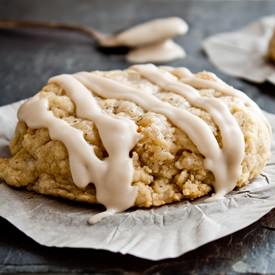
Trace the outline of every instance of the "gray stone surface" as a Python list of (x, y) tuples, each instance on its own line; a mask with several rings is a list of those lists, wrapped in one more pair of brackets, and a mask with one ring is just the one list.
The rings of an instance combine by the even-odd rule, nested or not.
[[(0, 219), (0, 273), (43, 273), (56, 274), (75, 273), (88, 274), (92, 273), (107, 274), (213, 274), (259, 273), (264, 274), (275, 273), (275, 211), (274, 210), (258, 222), (232, 235), (206, 245), (177, 259), (154, 262), (147, 261), (132, 257), (97, 250), (47, 248), (38, 245), (5, 221)], [(218, 32), (234, 30), (262, 16), (275, 13), (275, 1), (214, 1), (206, 0), (202, 1), (166, 0), (66, 0), (11, 0), (0, 0), (0, 18), (9, 18), (64, 21), (86, 24), (103, 31), (115, 31), (147, 19), (168, 16), (181, 16), (190, 24), (190, 33), (176, 40), (185, 47), (188, 55), (186, 59), (170, 63), (176, 66), (186, 66), (195, 71), (205, 69), (215, 72), (227, 82), (251, 96), (263, 109), (275, 113), (275, 87), (268, 83), (257, 85), (227, 76), (218, 71), (208, 60), (200, 48), (202, 40), (210, 35)], [(54, 74), (84, 70), (124, 68), (128, 66), (121, 54), (108, 55), (98, 50), (93, 41), (78, 35), (44, 31), (7, 31), (0, 30), (0, 106), (32, 95)]]

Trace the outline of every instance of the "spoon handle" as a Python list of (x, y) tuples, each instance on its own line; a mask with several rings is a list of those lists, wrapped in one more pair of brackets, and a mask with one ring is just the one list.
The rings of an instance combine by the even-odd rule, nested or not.
[(87, 26), (73, 24), (57, 22), (41, 21), (22, 20), (4, 19), (0, 19), (0, 29), (9, 29), (24, 28), (45, 29), (63, 30), (64, 31), (77, 32), (93, 38), (97, 40), (96, 41), (100, 43), (100, 38), (105, 35), (98, 32), (89, 27), (85, 27)]

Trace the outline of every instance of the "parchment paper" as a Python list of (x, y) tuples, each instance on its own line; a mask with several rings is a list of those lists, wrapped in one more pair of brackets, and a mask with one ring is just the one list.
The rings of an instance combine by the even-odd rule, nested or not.
[[(5, 183), (0, 184), (0, 215), (18, 228), (27, 235), (39, 243), (47, 246), (103, 249), (124, 254), (128, 253), (145, 259), (156, 260), (176, 257), (209, 242), (241, 229), (256, 221), (275, 207), (275, 140), (273, 140), (272, 149), (272, 157), (263, 174), (247, 187), (233, 192), (220, 201), (206, 202), (202, 199), (192, 202), (184, 202), (146, 210), (140, 209), (118, 214), (103, 220), (95, 225), (89, 226), (86, 222), (89, 216), (102, 210), (96, 207), (43, 196), (29, 192), (16, 190), (9, 187)], [(0, 107), (0, 155), (7, 154), (7, 145), (13, 133), (16, 122), (16, 113), (19, 102), (8, 106)], [(271, 121), (274, 131), (275, 125), (275, 115), (267, 114), (267, 118)]]
[(266, 56), (268, 45), (274, 29), (275, 27), (275, 16), (269, 16), (252, 23), (242, 29), (232, 32), (218, 34), (206, 39), (203, 43), (203, 47), (213, 64), (217, 66), (222, 71), (230, 75), (248, 80), (257, 83), (261, 83), (267, 80), (274, 84), (275, 84), (275, 65), (267, 61)]

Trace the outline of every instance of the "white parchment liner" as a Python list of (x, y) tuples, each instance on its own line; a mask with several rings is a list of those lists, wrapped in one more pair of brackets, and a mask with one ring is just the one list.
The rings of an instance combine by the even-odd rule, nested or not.
[[(101, 210), (93, 206), (75, 203), (53, 198), (46, 197), (29, 192), (16, 190), (9, 187), (4, 183), (0, 184), (0, 215), (40, 244), (48, 246), (103, 249), (124, 254), (128, 253), (142, 258), (154, 260), (177, 257), (204, 244), (246, 227), (260, 218), (275, 207), (275, 139), (273, 139), (272, 150), (272, 157), (264, 171), (254, 182), (245, 188), (231, 193), (223, 200), (212, 202), (204, 202), (203, 198), (192, 203), (184, 202), (146, 210), (140, 209), (117, 214), (91, 226), (87, 225), (86, 221), (91, 214), (96, 213)], [(16, 122), (16, 114), (19, 102), (11, 105), (0, 107), (0, 155), (8, 153), (7, 145), (13, 133)], [(275, 127), (275, 115), (267, 114), (274, 131)]]
[(268, 16), (250, 24), (243, 28), (234, 32), (222, 33), (207, 38), (203, 43), (203, 47), (212, 63), (222, 71), (230, 75), (248, 80), (257, 83), (261, 83), (267, 80), (274, 84), (275, 84), (275, 65), (267, 61), (266, 56), (268, 45), (274, 29), (275, 27), (275, 16)]

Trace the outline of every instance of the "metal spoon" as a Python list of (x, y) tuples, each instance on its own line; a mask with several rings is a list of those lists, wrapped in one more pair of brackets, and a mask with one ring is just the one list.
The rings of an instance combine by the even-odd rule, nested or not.
[(81, 33), (96, 40), (99, 45), (103, 47), (119, 47), (123, 46), (130, 47), (137, 47), (150, 44), (169, 39), (176, 36), (185, 34), (188, 30), (188, 26), (183, 19), (176, 17), (170, 17), (168, 18), (156, 19), (140, 24), (121, 32), (111, 34), (107, 34), (97, 31), (90, 27), (79, 25), (66, 23), (56, 22), (36, 21), (24, 20), (0, 19), (0, 29), (28, 28), (45, 29), (51, 29), (75, 32)]

